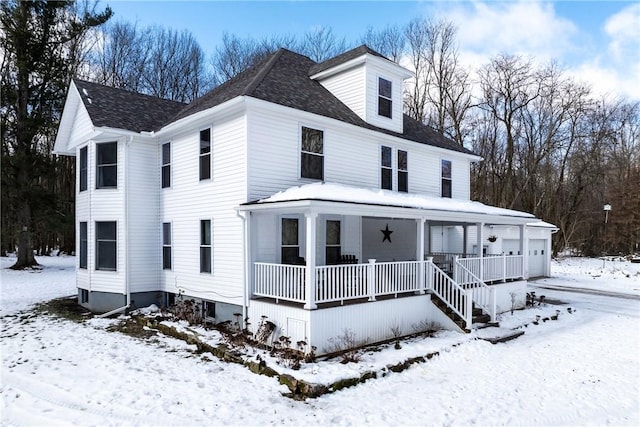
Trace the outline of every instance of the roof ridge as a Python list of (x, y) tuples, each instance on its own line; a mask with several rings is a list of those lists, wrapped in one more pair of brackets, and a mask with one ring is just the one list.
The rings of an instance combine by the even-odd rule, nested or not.
[[(183, 102), (148, 94), (143, 93), (128, 89), (116, 87), (92, 81), (73, 77), (72, 80), (77, 87), (76, 81), (82, 84), (88, 84), (98, 86), (105, 89), (110, 90), (122, 92), (126, 93), (130, 95), (135, 96), (150, 98), (161, 101), (165, 102), (169, 102), (186, 106), (188, 103)], [(81, 94), (90, 98), (91, 98), (91, 94), (87, 95)]]
[(271, 58), (265, 63), (262, 68), (253, 78), (245, 88), (242, 93), (242, 95), (249, 95), (263, 80), (266, 76), (271, 70), (277, 61), (283, 54), (285, 49), (281, 48), (272, 54)]

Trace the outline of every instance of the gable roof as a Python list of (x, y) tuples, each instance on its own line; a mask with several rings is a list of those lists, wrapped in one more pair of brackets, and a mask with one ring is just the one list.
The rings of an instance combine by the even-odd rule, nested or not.
[(426, 125), (407, 116), (403, 115), (403, 133), (396, 132), (369, 124), (348, 107), (320, 83), (308, 76), (366, 54), (383, 56), (363, 45), (319, 64), (307, 57), (285, 49), (280, 49), (253, 66), (188, 104), (180, 103), (78, 80), (74, 80), (95, 125), (126, 129), (137, 132), (159, 130), (166, 125), (221, 104), (237, 97), (245, 96), (334, 119), (346, 123), (411, 141), (471, 155), (475, 154)]
[(152, 131), (167, 123), (178, 111), (184, 108), (185, 104), (156, 97), (137, 93), (76, 79), (72, 80), (76, 86), (93, 124), (98, 127), (109, 127), (129, 130), (135, 132)]
[(201, 111), (214, 107), (238, 96), (247, 96), (284, 106), (331, 118), (357, 126), (420, 143), (468, 154), (474, 154), (433, 129), (411, 118), (405, 114), (403, 118), (403, 132), (399, 133), (369, 124), (348, 107), (320, 83), (309, 78), (311, 70), (318, 66), (333, 66), (366, 53), (370, 53), (381, 56), (365, 46), (361, 46), (320, 64), (303, 55), (284, 49), (280, 49), (262, 61), (192, 102), (171, 120), (176, 121)]

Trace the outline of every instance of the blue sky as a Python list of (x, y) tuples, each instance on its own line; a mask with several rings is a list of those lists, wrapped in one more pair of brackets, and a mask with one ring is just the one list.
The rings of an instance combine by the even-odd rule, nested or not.
[(101, 5), (110, 4), (115, 14), (114, 20), (127, 20), (145, 26), (155, 24), (180, 30), (187, 29), (193, 34), (208, 54), (212, 54), (225, 31), (238, 36), (260, 38), (286, 34), (299, 36), (319, 25), (330, 27), (337, 36), (344, 36), (348, 43), (357, 43), (368, 27), (382, 28), (390, 24), (404, 25), (416, 17), (446, 18), (458, 25), (459, 52), (462, 60), (470, 69), (479, 66), (497, 53), (504, 52), (528, 56), (542, 62), (553, 59), (563, 66), (578, 79), (588, 81), (597, 93), (621, 94), (640, 101), (640, 1), (560, 1), (556, 2), (520, 1), (247, 1), (102, 1)]

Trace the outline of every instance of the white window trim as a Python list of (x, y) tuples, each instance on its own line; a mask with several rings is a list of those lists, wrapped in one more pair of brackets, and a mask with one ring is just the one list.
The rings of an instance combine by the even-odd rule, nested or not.
[[(202, 275), (208, 275), (212, 276), (214, 271), (214, 222), (213, 218), (201, 218), (198, 222), (198, 238), (199, 243), (198, 247), (199, 251), (198, 257), (199, 263), (199, 273)], [(200, 271), (202, 270), (202, 266), (200, 262), (200, 249), (206, 247), (210, 247), (210, 271), (208, 272)], [(202, 221), (206, 221), (210, 221), (210, 245), (202, 245)]]
[[(168, 189), (172, 188), (173, 184), (173, 151), (174, 145), (172, 141), (167, 141), (162, 143), (160, 147), (160, 172), (161, 170), (160, 179), (161, 189)], [(169, 165), (169, 186), (165, 187), (162, 186), (162, 182), (163, 170), (164, 166)], [(169, 144), (169, 161), (166, 165), (163, 160), (163, 148), (165, 144)]]
[[(94, 250), (93, 257), (93, 271), (97, 272), (108, 273), (118, 273), (118, 265), (121, 257), (120, 250), (120, 221), (116, 220), (94, 220), (92, 226), (93, 224), (93, 246)], [(114, 222), (116, 225), (116, 241), (115, 253), (116, 257), (115, 262), (115, 269), (106, 269), (98, 268), (98, 262), (97, 233), (97, 222)], [(89, 260), (87, 266), (89, 268)], [(88, 234), (89, 236), (89, 229)]]
[[(327, 133), (324, 127), (306, 123), (298, 122), (298, 140), (297, 163), (297, 167), (298, 179), (299, 181), (311, 183), (316, 182), (326, 182), (327, 150), (326, 137)], [(323, 179), (321, 180), (310, 178), (302, 177), (302, 130), (303, 127), (309, 128), (315, 130), (323, 132), (323, 151), (322, 155), (323, 159)], [(319, 155), (316, 153), (309, 153), (315, 155)]]
[(327, 221), (339, 221), (340, 225), (340, 243), (341, 253), (344, 246), (345, 238), (344, 216), (340, 215), (327, 215), (322, 217), (322, 233), (321, 237), (322, 247), (322, 260), (325, 266), (326, 264), (326, 247), (327, 249), (326, 232), (327, 232), (326, 227)]
[(452, 159), (448, 158), (440, 157), (439, 166), (439, 194), (441, 198), (445, 198), (442, 194), (442, 183), (443, 179), (445, 179), (442, 174), (442, 161), (449, 161), (451, 165), (451, 178), (448, 179), (451, 183), (451, 197), (449, 198), (453, 199), (453, 175), (454, 163)]
[(398, 151), (403, 151), (407, 153), (407, 193), (409, 193), (410, 187), (409, 183), (410, 175), (409, 164), (410, 150), (403, 147), (401, 148), (396, 145), (391, 144), (379, 143), (378, 150), (378, 185), (381, 190), (382, 188), (382, 171), (383, 167), (382, 162), (382, 147), (389, 147), (391, 150), (391, 168), (387, 168), (391, 170), (392, 187), (390, 191), (398, 192), (398, 174), (399, 170), (398, 165)]
[[(376, 96), (375, 100), (376, 114), (377, 118), (385, 120), (393, 121), (394, 113), (393, 115), (394, 101), (394, 83), (393, 79), (387, 77), (380, 74), (376, 74), (376, 91), (375, 96)], [(380, 114), (378, 103), (380, 97), (387, 99), (391, 102), (390, 112), (391, 118)], [(391, 96), (390, 98), (380, 95), (380, 79), (383, 79), (391, 83)]]
[[(197, 159), (198, 181), (201, 183), (212, 182), (214, 177), (213, 172), (213, 144), (213, 124), (203, 127), (198, 130), (197, 137), (197, 142), (196, 149)], [(209, 167), (209, 178), (200, 179), (200, 158), (203, 156), (200, 152), (200, 133), (208, 129), (210, 130), (209, 153), (209, 158), (210, 162)]]
[[(162, 267), (160, 268), (164, 271), (173, 271), (174, 267), (174, 255), (173, 251), (174, 247), (173, 230), (173, 221), (163, 221), (161, 228), (162, 228), (161, 233), (161, 261)], [(170, 247), (171, 267), (167, 269), (164, 268), (164, 247)], [(168, 222), (170, 229), (170, 239), (171, 245), (165, 245), (164, 240), (164, 224)]]
[(298, 220), (298, 240), (299, 256), (303, 256), (306, 252), (306, 245), (304, 239), (306, 235), (305, 228), (306, 221), (304, 220), (304, 216), (300, 215), (279, 215), (277, 222), (277, 234), (276, 238), (277, 246), (277, 263), (282, 264), (282, 219), (294, 219)]

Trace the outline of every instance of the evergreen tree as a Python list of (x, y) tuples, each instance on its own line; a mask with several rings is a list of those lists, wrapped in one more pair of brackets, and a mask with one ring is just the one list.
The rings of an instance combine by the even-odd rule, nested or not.
[(88, 31), (106, 22), (113, 15), (110, 8), (97, 12), (86, 4), (79, 8), (75, 1), (32, 1), (4, 0), (0, 6), (1, 87), (2, 97), (0, 108), (2, 135), (2, 193), (3, 251), (17, 240), (18, 254), (17, 261), (11, 268), (18, 269), (36, 265), (32, 243), (34, 230), (44, 227), (50, 234), (49, 224), (41, 224), (42, 218), (55, 218), (50, 215), (57, 211), (57, 168), (70, 163), (54, 160), (51, 152), (69, 81), (81, 63), (82, 54), (87, 48), (85, 42)]

